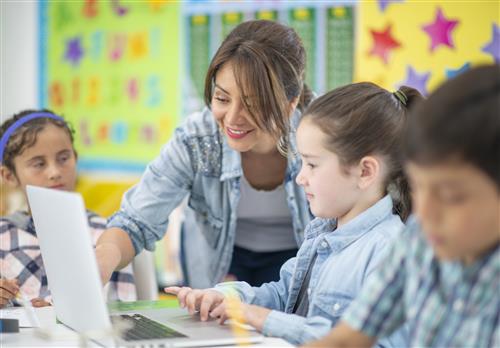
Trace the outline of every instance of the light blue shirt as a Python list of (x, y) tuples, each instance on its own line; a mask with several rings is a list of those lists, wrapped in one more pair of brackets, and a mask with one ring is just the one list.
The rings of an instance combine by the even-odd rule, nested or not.
[[(208, 288), (221, 281), (228, 272), (231, 262), (236, 232), (237, 210), (240, 197), (240, 179), (242, 175), (241, 154), (230, 148), (220, 130), (210, 110), (206, 108), (203, 112), (191, 115), (176, 130), (171, 140), (163, 147), (159, 156), (148, 165), (139, 183), (125, 193), (122, 201), (120, 211), (111, 217), (107, 227), (119, 227), (129, 234), (137, 254), (143, 249), (154, 250), (155, 242), (163, 237), (167, 228), (169, 214), (188, 196), (188, 203), (185, 209), (181, 245), (182, 265), (185, 281), (190, 286), (200, 288)], [(305, 227), (311, 218), (304, 192), (294, 181), (301, 167), (300, 159), (296, 154), (295, 132), (301, 115), (297, 110), (292, 116), (290, 128), (290, 150), (284, 183), (287, 205), (290, 212), (293, 231), (298, 247), (302, 243)]]
[[(264, 323), (263, 334), (270, 336), (281, 337), (294, 344), (300, 344), (325, 336), (337, 322), (353, 299), (357, 296), (366, 280), (370, 276), (386, 253), (392, 241), (404, 226), (398, 215), (392, 213), (393, 205), (390, 197), (386, 196), (371, 207), (338, 229), (334, 220), (316, 218), (306, 228), (305, 239), (296, 256), (285, 263), (281, 269), (279, 281), (267, 283), (259, 287), (252, 287), (244, 282), (231, 282), (218, 284), (215, 289), (224, 293), (236, 291), (244, 302), (258, 305), (273, 309)], [(309, 304), (307, 318), (292, 313), (298, 294), (314, 253), (318, 254), (313, 268), (308, 288)], [(400, 330), (389, 339), (378, 343), (386, 347), (406, 347), (406, 331)]]

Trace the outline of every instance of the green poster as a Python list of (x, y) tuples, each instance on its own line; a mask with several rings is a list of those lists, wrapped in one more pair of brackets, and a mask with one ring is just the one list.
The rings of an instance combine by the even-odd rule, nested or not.
[(353, 7), (335, 7), (327, 9), (326, 37), (327, 35), (326, 44), (327, 48), (326, 65), (326, 72), (327, 78), (326, 83), (327, 91), (352, 82), (353, 74), (354, 46), (354, 30)]
[(255, 18), (261, 20), (271, 20), (276, 21), (278, 18), (278, 12), (275, 10), (260, 10), (262, 11), (257, 11), (255, 15)]
[(316, 87), (315, 80), (316, 52), (315, 54), (316, 46), (316, 38), (315, 29), (316, 27), (315, 8), (296, 8), (289, 10), (289, 18), (290, 24), (297, 32), (301, 38), (305, 47), (307, 56), (306, 75), (306, 82), (313, 91)]
[(201, 14), (197, 15), (188, 16), (189, 26), (189, 40), (188, 44), (189, 56), (189, 70), (192, 84), (194, 87), (200, 99), (203, 99), (205, 79), (205, 76), (208, 69), (210, 56), (209, 48), (210, 40), (210, 18), (208, 15)]
[(133, 168), (139, 170), (159, 153), (161, 146), (170, 136), (177, 122), (180, 108), (179, 76), (179, 7), (178, 3), (156, 2), (125, 2), (121, 1), (101, 2), (91, 0), (79, 1), (42, 1), (40, 8), (40, 30), (45, 47), (41, 50), (41, 75), (40, 84), (42, 104), (63, 115), (72, 123), (76, 131), (75, 141), (81, 166), (87, 169), (120, 169)]
[(222, 21), (221, 32), (221, 39), (224, 40), (231, 31), (239, 24), (243, 21), (243, 13), (239, 12), (230, 12), (226, 13), (223, 13), (221, 17)]

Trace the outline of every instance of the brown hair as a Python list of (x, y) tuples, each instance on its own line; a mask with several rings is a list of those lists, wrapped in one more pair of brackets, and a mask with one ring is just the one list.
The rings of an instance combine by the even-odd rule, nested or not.
[(394, 209), (405, 221), (411, 210), (411, 201), (408, 184), (403, 171), (401, 152), (402, 133), (407, 121), (409, 108), (417, 101), (423, 98), (417, 90), (410, 87), (402, 86), (396, 93), (392, 93), (372, 83), (364, 82), (344, 86), (336, 89), (315, 100), (306, 111), (303, 119), (307, 118), (313, 121), (327, 136), (326, 148), (338, 155), (342, 166), (347, 167), (356, 163), (365, 156), (372, 154), (377, 154), (385, 157), (388, 168), (388, 173), (385, 184), (386, 193), (390, 193), (394, 203)]
[[(208, 69), (205, 81), (205, 88), (204, 97), (206, 105), (210, 108), (216, 74), (223, 65), (231, 61), (236, 82), (241, 92), (242, 101), (246, 109), (253, 118), (258, 127), (277, 137), (288, 134), (289, 122), (289, 103), (294, 97), (299, 97), (298, 108), (303, 111), (312, 99), (312, 93), (304, 82), (306, 55), (302, 42), (296, 32), (291, 28), (277, 22), (262, 20), (252, 20), (240, 24), (226, 37), (214, 56)], [(254, 97), (250, 105), (245, 96)]]
[[(21, 154), (36, 143), (38, 134), (49, 124), (50, 124), (63, 129), (67, 132), (73, 146), (74, 140), (74, 130), (67, 122), (45, 117), (33, 119), (16, 129), (8, 140), (3, 153), (3, 165), (16, 174), (13, 161), (15, 157)], [(45, 109), (40, 110), (24, 110), (14, 115), (3, 123), (0, 128), (0, 138), (14, 122), (33, 113), (44, 112), (56, 115), (52, 111)], [(76, 156), (76, 152), (73, 148), (75, 154)]]
[(474, 68), (445, 83), (434, 92), (427, 100), (412, 111), (412, 116), (405, 137), (404, 151), (407, 159), (416, 163), (431, 164), (440, 162), (454, 156), (472, 164), (488, 175), (500, 187), (500, 65), (492, 65)]

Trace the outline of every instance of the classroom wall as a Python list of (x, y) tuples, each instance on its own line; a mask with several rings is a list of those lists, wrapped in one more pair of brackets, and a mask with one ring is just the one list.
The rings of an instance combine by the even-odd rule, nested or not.
[(38, 44), (37, 40), (38, 24), (37, 1), (24, 2), (16, 1), (0, 1), (0, 10), (1, 39), (0, 44), (1, 74), (0, 97), (0, 112), (2, 119), (24, 108), (39, 107), (37, 94), (38, 88)]

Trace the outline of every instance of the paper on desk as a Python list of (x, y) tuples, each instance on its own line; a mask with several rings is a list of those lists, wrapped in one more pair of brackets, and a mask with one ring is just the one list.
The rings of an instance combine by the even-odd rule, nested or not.
[(25, 308), (21, 307), (13, 307), (9, 308), (4, 308), (0, 310), (0, 318), (5, 319), (15, 319), (19, 320), (19, 327), (39, 327), (39, 323), (32, 323), (28, 314)]

